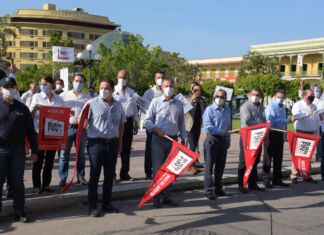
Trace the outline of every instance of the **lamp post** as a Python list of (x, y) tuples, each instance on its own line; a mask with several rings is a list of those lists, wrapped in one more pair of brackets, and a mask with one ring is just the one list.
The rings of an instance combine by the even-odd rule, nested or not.
[(88, 87), (89, 89), (92, 85), (91, 70), (92, 64), (92, 60), (91, 56), (92, 54), (93, 48), (92, 44), (88, 44), (86, 48), (86, 49), (89, 53), (89, 82)]

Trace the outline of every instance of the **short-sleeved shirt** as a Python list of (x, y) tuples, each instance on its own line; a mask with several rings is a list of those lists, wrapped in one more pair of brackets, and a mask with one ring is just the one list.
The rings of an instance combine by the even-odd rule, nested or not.
[[(50, 106), (61, 107), (63, 106), (63, 102), (62, 98), (57, 95), (54, 93), (53, 92), (53, 97), (51, 101), (46, 94), (42, 92), (40, 93), (38, 93), (33, 96), (32, 101), (30, 106), (29, 108), (32, 112), (37, 105), (44, 106)], [(34, 124), (36, 132), (38, 132), (39, 113), (39, 111), (38, 110), (35, 114), (34, 119)]]
[(88, 124), (87, 133), (88, 138), (104, 138), (108, 139), (113, 138), (119, 138), (119, 130), (120, 124), (125, 123), (126, 119), (124, 111), (121, 103), (114, 99), (112, 105), (110, 106), (99, 97), (95, 97), (88, 101), (90, 105), (88, 120)]
[(77, 124), (78, 124), (78, 116), (79, 116), (81, 112), (83, 107), (87, 101), (91, 99), (91, 98), (88, 94), (82, 93), (78, 96), (75, 94), (74, 90), (69, 90), (71, 91), (64, 92), (60, 94), (60, 97), (63, 99), (64, 107), (68, 107), (71, 108), (72, 111), (74, 111), (74, 115), (70, 117), (69, 123), (72, 125)]

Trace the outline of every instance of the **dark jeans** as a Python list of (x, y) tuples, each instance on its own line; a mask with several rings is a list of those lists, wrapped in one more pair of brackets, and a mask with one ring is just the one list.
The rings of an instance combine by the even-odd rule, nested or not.
[[(59, 175), (60, 179), (65, 180), (67, 179), (68, 175), (69, 165), (70, 153), (73, 143), (75, 143), (77, 130), (76, 128), (69, 128), (68, 131), (68, 138), (67, 145), (65, 150), (60, 151), (59, 160)], [(85, 151), (87, 136), (86, 130), (84, 129), (82, 133), (79, 150), (78, 155), (77, 171), (77, 175), (78, 179), (83, 178), (85, 175)]]
[[(33, 166), (32, 173), (33, 187), (36, 188), (47, 187), (50, 185), (52, 177), (52, 172), (55, 155), (56, 151), (54, 150), (41, 150), (43, 151), (38, 151), (38, 159), (34, 165)], [(42, 180), (41, 179), (41, 175), (42, 167), (43, 169)], [(43, 164), (45, 160), (45, 164), (43, 168)]]
[(102, 198), (102, 204), (105, 205), (111, 203), (111, 198), (115, 168), (117, 159), (118, 149), (118, 138), (113, 139), (108, 143), (101, 142), (94, 139), (89, 138), (88, 141), (87, 147), (89, 155), (90, 165), (90, 176), (88, 188), (88, 199), (90, 208), (96, 208), (98, 200), (98, 194), (97, 189), (102, 167), (103, 167), (104, 173), (103, 191)]
[(23, 181), (24, 176), (25, 158), (26, 158), (25, 153), (25, 149), (23, 145), (20, 146), (8, 147), (0, 147), (0, 212), (2, 207), (2, 195), (3, 185), (8, 174), (9, 178), (10, 176), (10, 181), (14, 194), (13, 202), (13, 206), (16, 212), (16, 213), (20, 213), (24, 212), (25, 196), (25, 189)]
[[(324, 179), (324, 151), (321, 151), (321, 155), (319, 156), (321, 160), (321, 177), (323, 181)], [(322, 150), (324, 150), (324, 134), (322, 134), (321, 138), (318, 144), (319, 145), (320, 145)]]
[(127, 118), (127, 121), (124, 126), (123, 141), (123, 145), (121, 155), (120, 153), (121, 159), (121, 163), (120, 176), (121, 178), (129, 176), (128, 175), (128, 174), (130, 166), (130, 156), (132, 143), (133, 139), (134, 123), (133, 119), (131, 118)]
[[(242, 139), (240, 136), (240, 151), (239, 155), (238, 174), (238, 184), (240, 187), (243, 186), (243, 181), (244, 175), (246, 168), (244, 155), (244, 151), (243, 146)], [(258, 176), (257, 171), (257, 165), (260, 161), (261, 151), (260, 152), (258, 155), (254, 165), (251, 171), (250, 176), (248, 181), (249, 187), (253, 187), (257, 185)]]
[(198, 145), (200, 136), (201, 130), (200, 128), (195, 128), (197, 129), (193, 129), (189, 132), (187, 132), (188, 134), (186, 144), (190, 150), (194, 151), (195, 152)]
[[(152, 134), (152, 144), (151, 144), (153, 171), (155, 176), (167, 158), (171, 150), (172, 146), (172, 142), (169, 140), (159, 136), (155, 134)], [(164, 200), (168, 200), (170, 199), (171, 185), (166, 188), (159, 194), (155, 196), (153, 200), (160, 200), (162, 194)]]
[(269, 145), (267, 149), (268, 154), (264, 154), (263, 167), (263, 172), (267, 175), (269, 175), (271, 170), (271, 162), (273, 158), (273, 178), (272, 182), (279, 183), (282, 179), (282, 172), (281, 167), (282, 169), (283, 154), (283, 150), (284, 142), (283, 133), (275, 131), (270, 131), (269, 134)]
[[(213, 187), (217, 190), (222, 190), (222, 178), (226, 162), (227, 148), (227, 143), (224, 137), (215, 137), (209, 134), (208, 133), (206, 139), (204, 142), (204, 151), (205, 163), (204, 188), (206, 193), (212, 193)], [(214, 172), (214, 183), (212, 178)]]
[(152, 175), (152, 160), (151, 151), (152, 133), (147, 131), (146, 132), (147, 136), (146, 140), (145, 149), (145, 153), (144, 168), (145, 174), (147, 177), (151, 177)]

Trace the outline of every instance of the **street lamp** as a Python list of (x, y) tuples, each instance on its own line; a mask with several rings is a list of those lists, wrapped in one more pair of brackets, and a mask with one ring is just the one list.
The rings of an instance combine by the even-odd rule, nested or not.
[(95, 56), (95, 60), (100, 61), (102, 58), (103, 57), (99, 54), (96, 54)]
[(92, 85), (91, 71), (92, 63), (91, 58), (92, 60), (91, 55), (93, 50), (93, 46), (92, 44), (88, 44), (86, 47), (86, 49), (89, 53), (89, 82), (88, 87), (89, 89)]

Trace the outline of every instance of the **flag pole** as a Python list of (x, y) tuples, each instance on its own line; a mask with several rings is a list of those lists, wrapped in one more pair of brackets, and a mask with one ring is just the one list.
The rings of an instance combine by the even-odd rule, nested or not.
[(270, 128), (271, 131), (274, 131), (286, 133), (288, 132), (285, 130), (283, 130), (275, 128)]
[(163, 136), (163, 137), (171, 141), (172, 143), (174, 140), (172, 138), (166, 135)]
[(236, 129), (228, 131), (228, 133), (235, 133), (240, 131), (240, 129)]

